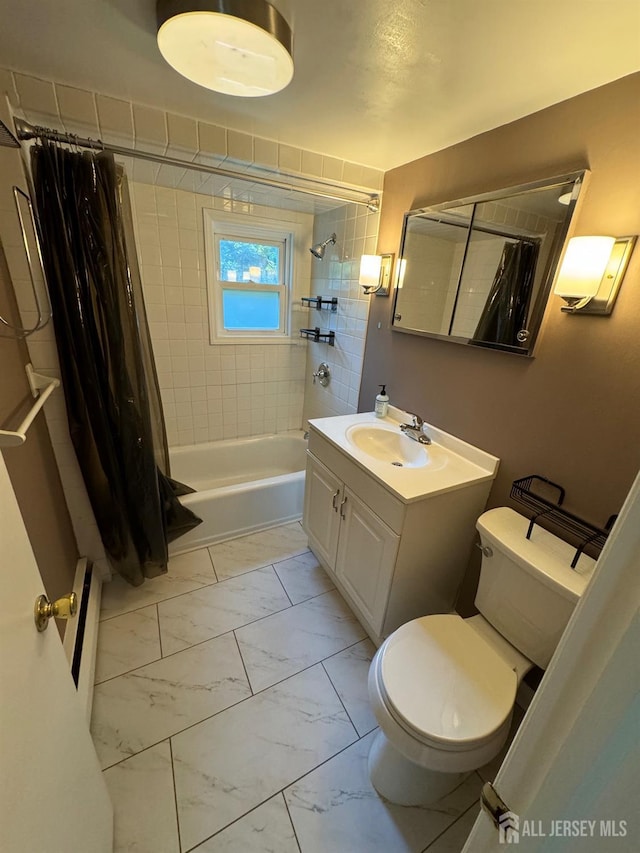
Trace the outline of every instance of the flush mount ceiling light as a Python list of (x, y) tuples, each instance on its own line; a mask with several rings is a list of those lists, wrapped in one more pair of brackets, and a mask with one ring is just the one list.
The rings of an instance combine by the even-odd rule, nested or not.
[(291, 29), (280, 13), (265, 0), (157, 0), (158, 46), (165, 60), (177, 71), (188, 79), (210, 90), (241, 97), (258, 97), (275, 93), (286, 87), (293, 77), (292, 40)]

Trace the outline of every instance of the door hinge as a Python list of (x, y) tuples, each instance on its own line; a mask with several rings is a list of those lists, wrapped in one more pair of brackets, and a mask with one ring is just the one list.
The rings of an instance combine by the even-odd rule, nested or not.
[(505, 816), (511, 813), (510, 809), (502, 799), (491, 782), (486, 782), (483, 786), (481, 793), (480, 802), (482, 808), (491, 818), (497, 828), (502, 828)]

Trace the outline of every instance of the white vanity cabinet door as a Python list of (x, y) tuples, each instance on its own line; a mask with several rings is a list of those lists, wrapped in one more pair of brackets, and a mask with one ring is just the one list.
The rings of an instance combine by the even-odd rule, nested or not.
[(375, 631), (381, 633), (400, 538), (347, 487), (339, 503), (341, 523), (336, 564), (336, 576)]
[(329, 569), (334, 570), (340, 525), (339, 503), (343, 496), (344, 486), (328, 468), (308, 453), (307, 461), (303, 515), (303, 528), (314, 540), (314, 550)]

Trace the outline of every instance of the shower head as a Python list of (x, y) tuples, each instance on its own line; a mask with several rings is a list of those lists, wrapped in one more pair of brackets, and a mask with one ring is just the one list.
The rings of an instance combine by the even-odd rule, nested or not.
[(4, 123), (0, 119), (0, 147), (16, 148), (20, 148), (20, 144), (14, 135)]
[(327, 245), (336, 243), (337, 237), (336, 233), (332, 233), (326, 240), (311, 247), (309, 250), (313, 256), (319, 259), (323, 259)]

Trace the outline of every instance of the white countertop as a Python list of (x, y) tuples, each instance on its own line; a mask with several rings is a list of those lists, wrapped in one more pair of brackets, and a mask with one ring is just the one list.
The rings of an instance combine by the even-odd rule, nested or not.
[(390, 405), (388, 415), (384, 418), (377, 418), (373, 412), (309, 420), (310, 427), (339, 449), (403, 501), (408, 503), (428, 496), (455, 490), (475, 482), (482, 482), (494, 479), (499, 465), (499, 459), (425, 422), (424, 430), (433, 443), (429, 445), (419, 445), (405, 435), (402, 439), (415, 444), (427, 455), (427, 464), (422, 467), (396, 467), (389, 462), (377, 459), (355, 446), (346, 436), (349, 427), (357, 425), (379, 425), (398, 430), (401, 423), (411, 423), (411, 415)]

